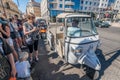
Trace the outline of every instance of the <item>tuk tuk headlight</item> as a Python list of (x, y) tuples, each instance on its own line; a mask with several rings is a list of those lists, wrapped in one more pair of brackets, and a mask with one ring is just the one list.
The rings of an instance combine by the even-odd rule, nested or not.
[(74, 53), (81, 53), (82, 52), (82, 48), (77, 48), (75, 49), (71, 47), (71, 52)]

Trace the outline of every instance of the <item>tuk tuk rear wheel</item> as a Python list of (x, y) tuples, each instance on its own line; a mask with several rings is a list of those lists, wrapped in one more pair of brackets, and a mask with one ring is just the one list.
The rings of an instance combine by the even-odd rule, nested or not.
[(90, 67), (86, 67), (86, 74), (89, 78), (93, 80), (97, 80), (99, 77), (99, 71), (91, 68)]

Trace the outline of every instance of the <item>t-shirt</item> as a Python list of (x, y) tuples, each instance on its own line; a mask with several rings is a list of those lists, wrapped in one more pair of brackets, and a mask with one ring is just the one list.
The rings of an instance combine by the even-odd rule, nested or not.
[(23, 62), (17, 61), (16, 64), (16, 70), (18, 75), (16, 76), (19, 78), (23, 78), (30, 77), (30, 63), (27, 61), (21, 61)]
[(19, 29), (18, 31), (22, 31), (23, 30), (22, 26), (21, 28), (19, 27), (23, 25), (22, 24), (22, 21), (18, 19), (16, 22)]
[(18, 27), (16, 22), (11, 22), (12, 25), (16, 31), (17, 32), (18, 31)]
[[(27, 22), (26, 21), (23, 25), (25, 26), (27, 32), (28, 32), (34, 28), (35, 27), (36, 29), (36, 24), (34, 22), (32, 27), (32, 25), (31, 25)], [(26, 36), (31, 37), (35, 40), (38, 40), (37, 35), (38, 37), (38, 32), (40, 31), (37, 31), (33, 32)]]
[(3, 55), (7, 55), (12, 53), (12, 49), (11, 48), (8, 44), (5, 39), (0, 38), (0, 51)]
[(76, 37), (80, 37), (80, 28), (76, 27), (68, 27), (67, 34), (69, 36)]

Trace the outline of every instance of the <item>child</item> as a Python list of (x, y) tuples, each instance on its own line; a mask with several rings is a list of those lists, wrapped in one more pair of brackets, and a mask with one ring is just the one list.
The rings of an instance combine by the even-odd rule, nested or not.
[(18, 80), (31, 80), (30, 73), (30, 64), (27, 60), (28, 56), (28, 53), (26, 52), (21, 52), (20, 55), (20, 60), (16, 62), (16, 64), (17, 76)]

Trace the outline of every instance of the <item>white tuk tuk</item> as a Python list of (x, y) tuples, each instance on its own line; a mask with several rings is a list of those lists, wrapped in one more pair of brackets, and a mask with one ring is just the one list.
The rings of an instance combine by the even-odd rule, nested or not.
[(62, 25), (60, 26), (56, 26), (55, 35), (55, 47), (57, 52), (60, 57), (64, 58), (67, 63), (74, 64), (78, 64), (85, 65), (86, 69), (86, 74), (94, 80), (99, 77), (99, 70), (101, 69), (101, 65), (100, 62), (95, 53), (97, 47), (98, 47), (100, 43), (99, 39), (99, 35), (98, 34), (95, 26), (91, 17), (92, 16), (86, 15), (85, 15), (77, 13), (62, 13), (57, 16), (57, 24), (61, 24), (61, 23), (58, 22), (60, 21), (62, 22)]

